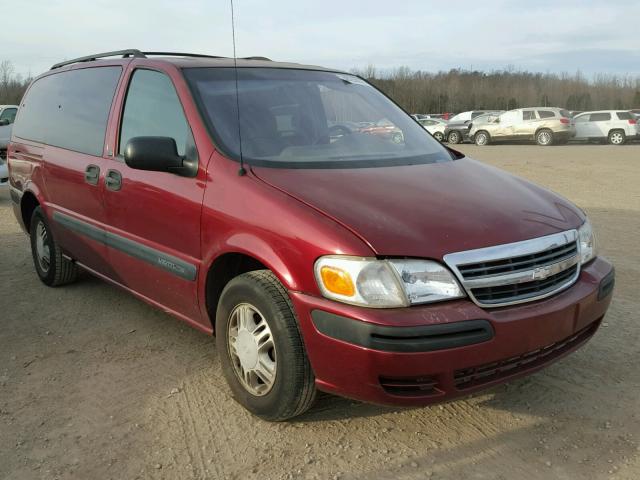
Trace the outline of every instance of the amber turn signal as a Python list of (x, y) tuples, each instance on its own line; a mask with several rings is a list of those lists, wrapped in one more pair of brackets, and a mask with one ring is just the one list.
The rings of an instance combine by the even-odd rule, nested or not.
[(349, 273), (339, 268), (328, 266), (323, 266), (320, 270), (320, 274), (324, 287), (329, 291), (333, 293), (349, 297), (352, 297), (355, 293), (355, 288), (353, 282)]

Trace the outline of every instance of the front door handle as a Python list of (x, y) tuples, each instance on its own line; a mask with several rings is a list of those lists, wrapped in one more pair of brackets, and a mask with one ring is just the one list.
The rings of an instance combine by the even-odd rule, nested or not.
[(122, 186), (122, 177), (120, 172), (116, 170), (108, 170), (105, 179), (105, 185), (107, 189), (114, 191), (119, 191)]
[(86, 183), (94, 186), (98, 184), (100, 173), (100, 168), (96, 165), (91, 164), (86, 167), (84, 176)]

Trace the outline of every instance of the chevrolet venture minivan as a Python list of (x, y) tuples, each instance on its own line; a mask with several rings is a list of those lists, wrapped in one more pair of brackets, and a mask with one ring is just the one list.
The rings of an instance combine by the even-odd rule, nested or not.
[[(285, 420), (310, 408), (318, 390), (378, 404), (422, 405), (449, 400), (535, 371), (579, 348), (595, 334), (610, 303), (614, 281), (613, 266), (597, 254), (592, 228), (583, 211), (558, 195), (443, 146), (392, 101), (358, 76), (326, 68), (273, 62), (261, 57), (239, 59), (129, 50), (81, 58), (56, 65), (33, 81), (21, 103), (8, 149), (10, 191), (16, 217), (30, 238), (35, 270), (44, 284), (54, 287), (74, 281), (80, 268), (116, 285), (202, 331), (216, 336), (217, 352), (234, 398), (251, 412), (268, 420)], [(367, 127), (382, 124), (402, 133), (399, 139)]]

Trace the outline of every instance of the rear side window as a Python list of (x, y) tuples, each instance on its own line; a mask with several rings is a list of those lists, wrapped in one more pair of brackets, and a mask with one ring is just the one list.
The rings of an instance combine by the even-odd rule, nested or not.
[(611, 120), (611, 114), (607, 112), (603, 113), (592, 113), (590, 116), (590, 120), (591, 122), (602, 121), (607, 121)]
[(168, 76), (156, 71), (140, 69), (134, 73), (128, 89), (121, 126), (119, 153), (122, 154), (127, 143), (131, 138), (139, 136), (157, 136), (173, 138), (176, 142), (177, 150), (180, 155), (185, 155), (187, 148), (193, 141), (181, 104), (174, 87)]
[(16, 116), (17, 110), (17, 108), (5, 108), (0, 115), (0, 121), (7, 120), (8, 124), (12, 124), (14, 121)]
[(486, 112), (483, 111), (475, 111), (471, 113), (471, 119), (475, 119), (477, 116), (482, 115)]
[(630, 120), (634, 119), (634, 118), (631, 113), (632, 112), (621, 111), (623, 112), (616, 112), (618, 119), (623, 120)]
[(523, 113), (523, 120), (532, 120), (536, 119), (534, 111), (530, 110), (524, 110)]
[(21, 109), (13, 130), (14, 135), (21, 138), (96, 156), (102, 155), (109, 112), (122, 69), (118, 66), (113, 66), (66, 71), (40, 78), (30, 88), (22, 104)]
[(548, 118), (552, 118), (556, 116), (554, 112), (553, 111), (539, 110), (538, 109), (538, 114), (541, 119)]

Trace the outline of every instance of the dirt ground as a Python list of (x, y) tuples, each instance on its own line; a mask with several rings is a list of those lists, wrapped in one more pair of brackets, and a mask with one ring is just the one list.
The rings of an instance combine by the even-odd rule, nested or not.
[(347, 479), (640, 479), (640, 240), (640, 145), (619, 147), (599, 146), (521, 146), (459, 147), (469, 155), (528, 178), (563, 194), (588, 212), (597, 231), (601, 254), (613, 261), (618, 272), (615, 297), (602, 329), (583, 349), (535, 375), (462, 400), (431, 408), (407, 409), (383, 408), (323, 395), (310, 413), (290, 423), (270, 424), (252, 417), (229, 397), (212, 339), (89, 275), (70, 287), (49, 289), (36, 280), (27, 240), (14, 220), (7, 190), (0, 195), (0, 479), (181, 479), (286, 479), (290, 478)]

